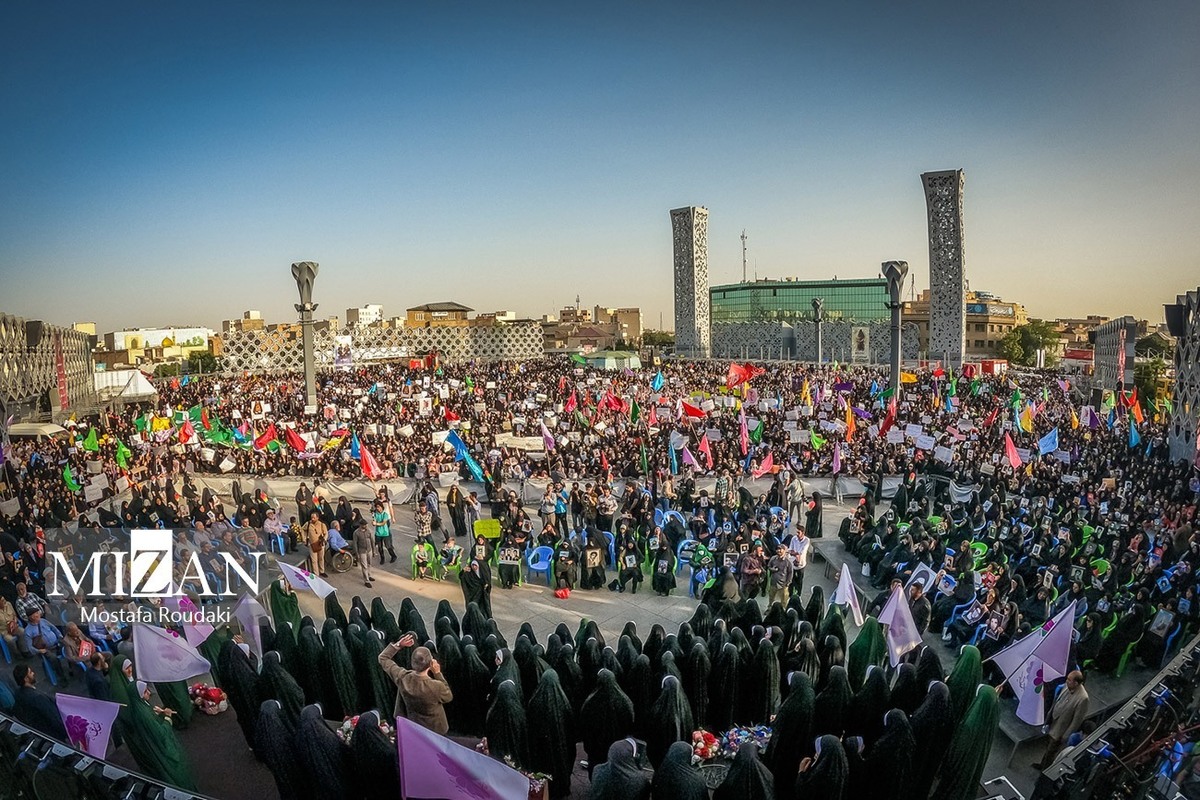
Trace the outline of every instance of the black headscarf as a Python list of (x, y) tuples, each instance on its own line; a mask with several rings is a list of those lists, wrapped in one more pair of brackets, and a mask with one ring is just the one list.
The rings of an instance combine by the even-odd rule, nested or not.
[(772, 771), (779, 800), (788, 800), (791, 796), (801, 760), (811, 746), (815, 697), (811, 681), (807, 673), (795, 672), (789, 677), (789, 694), (781, 705), (772, 725), (772, 734), (764, 759)]
[(327, 632), (321, 659), (321, 687), (322, 705), (328, 719), (339, 721), (358, 712), (358, 692), (354, 677), (354, 667), (341, 630), (335, 628)]
[(643, 643), (637, 632), (637, 625), (632, 621), (627, 621), (624, 626), (621, 633), (621, 637), (628, 637), (634, 647), (638, 652), (642, 652)]
[(309, 704), (319, 702), (321, 695), (321, 665), (323, 645), (315, 629), (311, 626), (302, 626), (299, 633), (298, 648), (299, 671), (294, 676), (304, 691), (305, 699)]
[(744, 677), (740, 668), (740, 658), (735, 645), (731, 642), (724, 645), (714, 663), (709, 682), (710, 699), (709, 708), (709, 722), (711, 729), (719, 731), (727, 730), (734, 726), (738, 696), (741, 692), (741, 683)]
[(891, 798), (902, 798), (907, 796), (915, 745), (908, 719), (902, 710), (892, 709), (886, 713), (883, 733), (867, 750), (863, 760), (863, 772), (866, 777), (854, 796), (872, 800), (887, 800)]
[(649, 800), (651, 793), (651, 775), (637, 765), (637, 746), (633, 739), (626, 738), (614, 742), (609, 748), (606, 761), (595, 770), (589, 796), (589, 800)]
[(908, 796), (914, 800), (923, 800), (929, 796), (932, 784), (947, 750), (957, 722), (951, 709), (950, 693), (946, 683), (935, 681), (928, 684), (925, 699), (910, 718), (910, 727), (915, 743), (914, 757), (910, 775)]
[(840, 739), (833, 735), (822, 735), (815, 743), (816, 757), (814, 763), (804, 772), (798, 776), (795, 786), (795, 796), (807, 800), (843, 800), (849, 777), (849, 766), (846, 754)]
[(369, 612), (365, 603), (359, 595), (355, 595), (352, 599), (351, 604), (351, 612), (358, 611), (360, 617), (367, 627), (371, 626), (373, 622), (372, 614)]
[(391, 642), (397, 641), (403, 634), (398, 624), (395, 616), (386, 606), (380, 597), (376, 597), (372, 600), (371, 609), (371, 626), (382, 633), (384, 641)]
[(925, 685), (918, 682), (917, 667), (909, 663), (902, 663), (899, 667), (895, 680), (891, 688), (891, 707), (900, 709), (907, 715), (911, 715), (924, 699)]
[(815, 630), (821, 627), (825, 614), (825, 609), (824, 592), (821, 586), (815, 585), (812, 588), (809, 601), (805, 609), (805, 617)]
[(279, 655), (283, 667), (295, 680), (300, 669), (298, 645), (296, 638), (298, 632), (291, 628), (291, 623), (284, 620), (282, 624), (288, 627), (278, 631), (275, 640), (275, 650)]
[(852, 696), (845, 667), (835, 666), (831, 668), (827, 684), (815, 698), (814, 707), (813, 731), (822, 736), (828, 734), (840, 738), (845, 729)]
[(696, 725), (703, 725), (707, 723), (709, 710), (709, 685), (711, 673), (711, 664), (704, 641), (697, 638), (691, 648), (684, 673), (684, 689), (692, 709), (693, 720)]
[(651, 796), (656, 800), (708, 800), (708, 792), (705, 781), (698, 768), (691, 763), (692, 748), (689, 743), (681, 741), (672, 744), (662, 762), (654, 774), (651, 786)]
[(862, 736), (865, 744), (869, 745), (877, 739), (882, 731), (884, 716), (890, 706), (890, 693), (886, 678), (881, 668), (872, 665), (868, 668), (862, 687), (853, 697), (846, 726), (846, 734)]
[(542, 676), (528, 708), (529, 730), (530, 765), (534, 770), (551, 775), (551, 797), (564, 797), (570, 794), (570, 778), (575, 764), (576, 742), (574, 716), (570, 702), (560, 684), (557, 673), (549, 669)]
[(526, 714), (518, 688), (511, 680), (504, 680), (499, 687), (486, 718), (485, 731), (490, 753), (494, 757), (501, 759), (510, 758), (517, 767), (525, 769), (528, 765), (528, 751), (527, 744), (528, 730)]
[(373, 710), (360, 715), (350, 745), (357, 778), (365, 800), (393, 800), (400, 796), (397, 749), (380, 729), (380, 714)]
[(348, 624), (348, 620), (344, 610), (339, 603), (335, 592), (332, 592), (325, 597), (324, 603), (326, 620), (332, 619), (343, 632)]
[[(301, 712), (305, 700), (303, 690), (295, 680), (283, 667), (280, 655), (277, 651), (269, 651), (264, 656), (258, 682), (258, 694), (263, 701), (272, 700), (278, 703), (279, 711), (283, 716), (289, 728), (293, 729), (298, 726)], [(279, 641), (290, 637), (277, 637)]]
[(222, 645), (220, 656), (221, 671), (226, 678), (225, 690), (236, 715), (238, 724), (249, 746), (254, 747), (257, 716), (262, 700), (259, 694), (259, 679), (246, 654), (233, 640), (226, 640)]
[(255, 731), (255, 751), (270, 771), (275, 781), (280, 800), (294, 800), (307, 795), (301, 792), (299, 786), (302, 770), (298, 760), (297, 748), (294, 743), (295, 729), (289, 722), (279, 702), (275, 700), (266, 700), (260, 705)]
[[(360, 694), (360, 704), (365, 708), (379, 710), (382, 719), (391, 722), (395, 705), (396, 685), (385, 673), (378, 660), (384, 648), (384, 642), (379, 631), (368, 631), (363, 638), (362, 656), (365, 660), (369, 675), (370, 691), (367, 695)], [(445, 673), (448, 659), (439, 651), (439, 660)], [(454, 704), (450, 703), (444, 705), (449, 714), (449, 708)]]
[(652, 707), (646, 737), (648, 757), (652, 766), (658, 768), (671, 744), (680, 741), (690, 741), (694, 727), (690, 707), (682, 690), (680, 682), (675, 676), (669, 675), (662, 679), (661, 690)]
[(778, 709), (780, 700), (780, 668), (776, 652), (770, 640), (764, 637), (759, 643), (755, 654), (751, 677), (750, 693), (751, 697), (750, 706), (751, 714), (748, 720), (751, 724), (768, 724)]
[(656, 696), (657, 687), (654, 680), (654, 673), (651, 667), (649, 658), (644, 653), (635, 660), (633, 668), (625, 677), (625, 691), (633, 703), (636, 717), (635, 727), (640, 737), (644, 739), (651, 705)]
[(301, 779), (314, 789), (313, 796), (321, 798), (340, 798), (352, 800), (358, 796), (357, 783), (350, 750), (324, 722), (322, 709), (317, 705), (309, 705), (302, 710), (300, 727), (294, 740), (301, 769)]
[(457, 712), (464, 735), (482, 736), (485, 728), (485, 720), (491, 675), (481, 659), (475, 645), (469, 643), (464, 649), (465, 692), (461, 695), (454, 689), (456, 701), (461, 704)]
[(591, 771), (606, 760), (608, 750), (612, 743), (633, 734), (635, 716), (633, 703), (620, 687), (614, 675), (610, 670), (602, 669), (598, 675), (595, 689), (582, 705), (580, 715), (580, 731)]
[(468, 602), (462, 622), (462, 634), (470, 636), (478, 642), (482, 642), (490, 631), (487, 618), (477, 603)]
[(724, 780), (713, 794), (713, 800), (774, 800), (775, 796), (773, 776), (758, 757), (758, 746), (753, 743), (746, 743), (741, 746)]
[(928, 646), (923, 646), (917, 661), (917, 679), (920, 686), (928, 687), (930, 683), (935, 681), (940, 682), (945, 680), (946, 674), (943, 669), (939, 656), (934, 649)]
[(696, 636), (707, 639), (711, 632), (712, 620), (712, 610), (706, 604), (699, 604), (689, 621), (692, 629)]

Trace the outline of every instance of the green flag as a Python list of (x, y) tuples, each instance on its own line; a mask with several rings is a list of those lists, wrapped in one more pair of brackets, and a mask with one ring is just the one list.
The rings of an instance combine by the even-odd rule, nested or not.
[(188, 416), (193, 423), (200, 424), (202, 420), (203, 410), (201, 405), (197, 404), (189, 409)]
[(93, 452), (99, 452), (99, 446), (96, 433), (96, 429), (94, 426), (90, 428), (89, 433), (83, 444), (83, 449)]
[(641, 415), (641, 410), (635, 399), (631, 402), (630, 417), (630, 423), (636, 425)]
[(821, 435), (814, 430), (811, 435), (810, 440), (813, 449), (818, 450), (825, 444), (826, 440), (820, 436)]
[(121, 468), (124, 469), (128, 468), (128, 458), (133, 454), (122, 441), (117, 439), (116, 461)]
[(575, 418), (576, 422), (580, 427), (585, 428), (589, 427), (589, 424), (587, 420), (580, 411), (576, 410), (575, 412)]
[(948, 388), (947, 393), (949, 397), (957, 397), (957, 386), (958, 378), (951, 378), (948, 384)]
[(474, 383), (472, 378), (468, 375), (464, 381), (466, 387), (469, 392), (473, 392), (474, 387)]
[(893, 396), (895, 392), (894, 387), (889, 387), (879, 394), (880, 399), (885, 400)]
[(272, 453), (277, 453), (280, 449), (280, 444), (278, 439), (273, 439), (268, 443), (267, 450)]
[(73, 492), (77, 492), (82, 488), (75, 480), (71, 472), (69, 465), (65, 465), (63, 471), (63, 479), (69, 491)]
[(765, 423), (761, 418), (754, 429), (748, 433), (750, 442), (757, 444), (761, 443), (764, 431)]
[(1019, 389), (1015, 389), (1010, 397), (1010, 405), (1019, 406), (1021, 402), (1022, 398), (1021, 393)]
[(585, 357), (579, 354), (572, 354), (570, 357), (572, 361), (578, 364), (582, 365), (586, 365), (587, 362)]
[(640, 454), (642, 473), (648, 477), (650, 473), (647, 455), (644, 443), (640, 445)]
[(148, 429), (149, 423), (148, 418), (148, 414), (144, 413), (134, 420), (135, 427), (138, 432), (144, 432)]
[(980, 387), (981, 383), (979, 378), (973, 378), (971, 382), (971, 392), (972, 396), (978, 396), (980, 392)]

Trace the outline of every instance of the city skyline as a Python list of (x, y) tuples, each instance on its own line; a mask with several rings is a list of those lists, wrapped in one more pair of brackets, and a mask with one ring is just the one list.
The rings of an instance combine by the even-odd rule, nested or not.
[(713, 286), (741, 280), (741, 230), (749, 235), (749, 276), (813, 279), (874, 277), (885, 259), (907, 259), (918, 292), (929, 284), (922, 172), (964, 168), (966, 276), (972, 289), (993, 292), (1043, 318), (1128, 314), (1161, 322), (1162, 305), (1195, 283), (1200, 155), (1195, 137), (1200, 61), (1188, 37), (1200, 9), (1184, 2), (1143, 7), (1075, 2), (1047, 8), (1030, 2), (996, 11), (937, 2), (916, 10), (859, 2), (814, 10), (689, 5), (689, 13), (631, 5), (600, 18), (546, 3), (514, 10), (474, 4), (435, 8), (218, 3), (195, 9), (66, 3), (48, 10), (9, 6), (0, 13), (13, 37), (0, 52), (0, 101), (9, 112), (0, 139), (6, 189), (0, 193), (0, 270), (7, 312), (59, 322), (96, 321), (101, 330), (193, 323), (214, 328), (252, 307), (279, 323), (295, 318), (291, 262), (311, 259), (323, 265), (314, 293), (320, 317), (376, 302), (392, 317), (412, 306), (446, 300), (535, 318), (575, 303), (641, 307), (647, 328), (672, 327), (670, 208), (708, 207), (709, 281)]

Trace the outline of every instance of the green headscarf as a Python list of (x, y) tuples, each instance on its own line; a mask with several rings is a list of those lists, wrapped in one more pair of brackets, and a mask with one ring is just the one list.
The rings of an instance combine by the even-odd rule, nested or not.
[(184, 790), (195, 791), (196, 786), (188, 759), (169, 721), (156, 714), (148, 703), (137, 692), (136, 684), (124, 677), (123, 668), (130, 660), (124, 656), (117, 656), (110, 671), (109, 679), (114, 701), (125, 703), (118, 715), (119, 726), (131, 753), (140, 768), (150, 776)]
[(961, 650), (959, 657), (946, 681), (951, 694), (951, 707), (953, 718), (961, 721), (976, 694), (976, 688), (983, 682), (980, 651), (974, 646), (966, 645)]
[(176, 711), (174, 726), (177, 730), (185, 730), (190, 723), (194, 709), (186, 681), (181, 680), (170, 682), (155, 682), (154, 687), (164, 706)]
[(298, 636), (301, 619), (298, 596), (294, 591), (285, 591), (283, 587), (283, 580), (282, 578), (271, 583), (269, 587), (269, 605), (276, 632), (281, 630), (281, 623), (285, 621), (291, 623), (292, 636)]
[(213, 679), (214, 685), (220, 688), (224, 688), (224, 677), (220, 673), (218, 664), (220, 651), (224, 641), (229, 640), (231, 636), (227, 625), (222, 625), (206, 638), (204, 642), (200, 644), (197, 650), (210, 663), (210, 673)]
[(881, 624), (875, 617), (869, 615), (847, 652), (847, 671), (851, 686), (856, 692), (860, 689), (869, 665), (882, 666), (888, 651)]
[(969, 709), (952, 739), (942, 764), (938, 785), (932, 796), (932, 800), (970, 800), (975, 797), (981, 776), (989, 756), (998, 722), (999, 711), (997, 693), (991, 686), (979, 685)]

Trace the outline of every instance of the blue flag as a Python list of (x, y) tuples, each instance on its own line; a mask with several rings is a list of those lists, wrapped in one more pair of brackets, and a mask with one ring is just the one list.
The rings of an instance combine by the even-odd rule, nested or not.
[(668, 447), (670, 458), (670, 470), (672, 475), (678, 474), (678, 467), (675, 449), (672, 445)]
[(652, 390), (656, 392), (661, 391), (664, 384), (664, 377), (660, 370), (652, 380), (651, 385)]
[(470, 453), (467, 445), (455, 431), (451, 431), (447, 436), (445, 441), (453, 447), (456, 461), (465, 461), (475, 480), (481, 482), (485, 480), (482, 469), (478, 463)]
[(1129, 447), (1134, 448), (1139, 446), (1141, 442), (1141, 438), (1136, 425), (1131, 421), (1129, 429)]
[(1058, 428), (1056, 427), (1038, 441), (1039, 455), (1044, 455), (1058, 450)]
[(352, 437), (350, 452), (352, 459), (359, 460), (361, 456), (360, 445), (357, 433), (354, 433)]
[(870, 396), (873, 398), (880, 393), (880, 389), (876, 380), (872, 380), (872, 383), (870, 389)]

